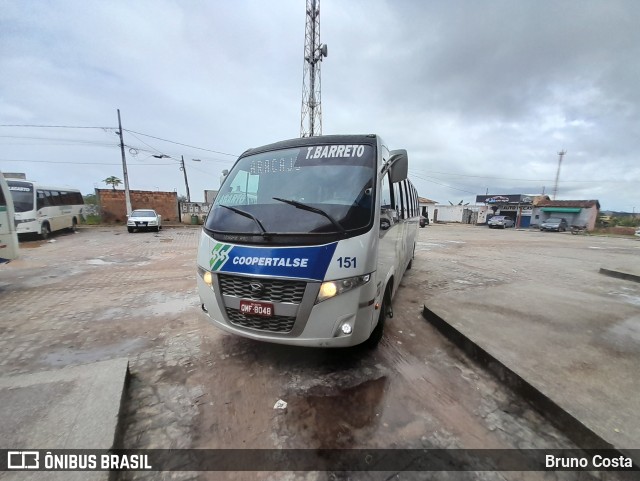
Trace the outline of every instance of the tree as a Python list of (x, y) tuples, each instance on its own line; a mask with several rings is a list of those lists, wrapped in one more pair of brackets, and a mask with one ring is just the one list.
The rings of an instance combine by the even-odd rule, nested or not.
[(117, 190), (115, 188), (123, 182), (118, 178), (114, 176), (110, 176), (102, 181), (108, 185), (112, 185), (113, 190)]

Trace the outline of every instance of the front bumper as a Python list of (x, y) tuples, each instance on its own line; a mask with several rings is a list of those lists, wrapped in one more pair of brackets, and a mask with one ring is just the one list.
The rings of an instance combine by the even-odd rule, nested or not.
[[(227, 309), (234, 309), (240, 299), (221, 294), (218, 288), (211, 288), (198, 275), (197, 284), (203, 310), (209, 321), (217, 327), (227, 332), (252, 339), (281, 344), (315, 347), (345, 347), (357, 345), (368, 339), (377, 319), (379, 312), (376, 308), (375, 289), (373, 279), (365, 285), (315, 305), (320, 283), (308, 283), (301, 303), (297, 305), (290, 303), (273, 303), (276, 315), (292, 315), (295, 319), (292, 329), (288, 332), (274, 332), (246, 327), (231, 321), (227, 313)], [(353, 330), (348, 334), (344, 334), (339, 327), (347, 322)], [(219, 286), (216, 279), (213, 286)]]

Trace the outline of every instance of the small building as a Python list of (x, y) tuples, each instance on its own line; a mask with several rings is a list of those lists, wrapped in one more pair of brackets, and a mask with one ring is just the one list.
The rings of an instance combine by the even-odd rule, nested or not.
[(537, 225), (551, 217), (558, 217), (565, 218), (569, 225), (587, 226), (587, 230), (594, 230), (600, 208), (599, 200), (551, 200), (547, 199), (539, 199), (535, 204), (533, 210), (533, 214), (532, 225)]
[(495, 215), (501, 215), (509, 217), (513, 219), (517, 227), (529, 227), (532, 223), (533, 209), (535, 202), (541, 199), (549, 200), (549, 197), (544, 195), (526, 194), (501, 194), (497, 195), (480, 195), (476, 196), (476, 203), (481, 203), (486, 204), (479, 209), (477, 224), (485, 224), (489, 219)]
[(426, 198), (422, 197), (418, 197), (420, 215), (421, 215), (428, 219), (430, 223), (434, 222), (433, 216), (434, 214), (434, 207), (437, 203), (436, 201)]

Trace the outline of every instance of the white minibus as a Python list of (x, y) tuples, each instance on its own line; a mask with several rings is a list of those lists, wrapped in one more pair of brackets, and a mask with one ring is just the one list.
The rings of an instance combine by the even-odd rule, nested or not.
[(251, 149), (242, 154), (226, 177), (203, 226), (197, 257), (197, 283), (202, 309), (214, 325), (230, 333), (268, 342), (319, 347), (344, 347), (366, 343), (373, 347), (381, 340), (386, 318), (393, 316), (392, 300), (406, 269), (410, 268), (414, 253), (419, 217), (417, 192), (407, 177), (408, 159), (406, 150), (389, 150), (382, 139), (374, 134), (299, 138)]
[(0, 173), (0, 263), (6, 263), (18, 257), (18, 240), (15, 228), (13, 201), (9, 189), (8, 185), (1, 171)]
[(84, 200), (79, 190), (66, 187), (47, 185), (25, 180), (7, 179), (14, 205), (16, 230), (19, 235), (36, 233), (46, 240), (51, 232), (65, 229), (75, 231), (81, 215), (84, 204)]

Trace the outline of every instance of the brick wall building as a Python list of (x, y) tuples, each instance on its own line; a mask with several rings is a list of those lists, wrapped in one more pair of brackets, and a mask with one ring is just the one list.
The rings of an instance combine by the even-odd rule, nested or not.
[[(137, 190), (130, 190), (131, 205), (133, 210), (137, 209), (148, 208), (155, 209), (162, 217), (163, 221), (178, 221), (178, 201), (176, 192), (141, 191)], [(103, 222), (124, 222), (126, 219), (126, 209), (125, 194), (124, 190), (102, 189), (95, 189), (96, 196)]]

